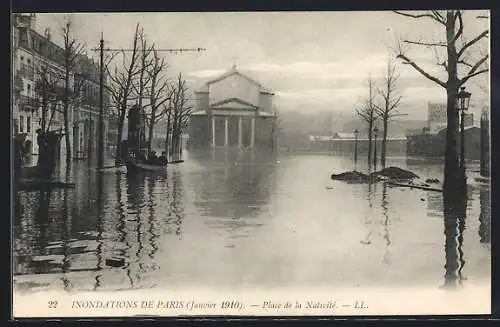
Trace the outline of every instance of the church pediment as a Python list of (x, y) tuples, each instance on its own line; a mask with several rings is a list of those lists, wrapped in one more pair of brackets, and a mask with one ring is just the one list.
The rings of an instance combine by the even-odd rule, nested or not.
[(227, 99), (213, 104), (210, 106), (214, 109), (248, 109), (253, 110), (257, 109), (257, 106), (243, 100), (236, 98), (230, 98), (232, 99)]

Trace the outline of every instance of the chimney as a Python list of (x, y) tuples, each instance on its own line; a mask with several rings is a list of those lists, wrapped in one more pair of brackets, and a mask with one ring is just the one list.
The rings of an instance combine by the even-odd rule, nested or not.
[(33, 30), (36, 30), (36, 14), (30, 14), (29, 17), (29, 28)]
[(46, 28), (44, 33), (47, 40), (50, 41), (51, 39), (51, 37), (50, 28)]

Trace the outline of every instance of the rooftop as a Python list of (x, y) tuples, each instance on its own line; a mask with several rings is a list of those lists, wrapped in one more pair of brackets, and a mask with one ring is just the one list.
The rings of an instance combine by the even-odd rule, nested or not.
[(262, 84), (251, 77), (246, 73), (243, 73), (239, 70), (235, 64), (231, 69), (224, 73), (216, 77), (215, 77), (208, 81), (195, 92), (200, 93), (204, 93), (209, 92), (209, 85), (215, 83), (224, 79), (232, 75), (236, 74), (241, 76), (248, 80), (252, 83), (257, 84), (260, 88), (260, 92), (274, 95), (274, 94), (271, 90), (267, 88), (262, 86)]

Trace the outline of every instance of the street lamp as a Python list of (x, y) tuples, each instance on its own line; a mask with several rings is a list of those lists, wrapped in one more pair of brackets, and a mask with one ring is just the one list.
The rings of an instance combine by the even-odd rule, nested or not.
[(377, 143), (378, 129), (376, 126), (373, 130), (374, 134), (374, 154), (373, 161), (374, 169), (376, 172), (377, 166)]
[(353, 170), (356, 170), (357, 160), (357, 154), (358, 150), (357, 148), (358, 136), (359, 132), (356, 128), (354, 131), (355, 140), (354, 149), (354, 161), (355, 169)]
[(458, 109), (461, 113), (461, 124), (460, 147), (461, 145), (460, 152), (460, 165), (465, 177), (465, 153), (464, 130), (464, 121), (465, 113), (468, 109), (471, 96), (470, 92), (465, 91), (465, 87), (461, 87), (460, 91), (457, 95)]

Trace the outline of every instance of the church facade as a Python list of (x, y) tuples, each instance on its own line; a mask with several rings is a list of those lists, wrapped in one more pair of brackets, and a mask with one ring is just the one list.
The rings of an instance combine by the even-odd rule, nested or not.
[(208, 82), (199, 90), (195, 94), (196, 102), (194, 111), (190, 116), (189, 149), (227, 148), (256, 149), (274, 151), (277, 147), (277, 115), (273, 102), (274, 93), (264, 87), (258, 82), (242, 73), (233, 66), (233, 69), (218, 77)]

